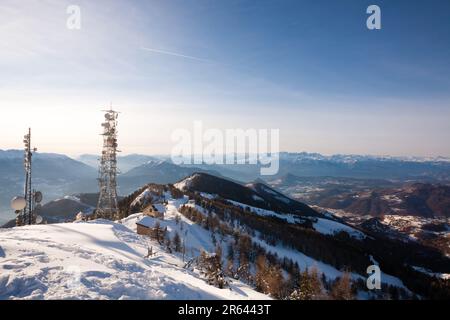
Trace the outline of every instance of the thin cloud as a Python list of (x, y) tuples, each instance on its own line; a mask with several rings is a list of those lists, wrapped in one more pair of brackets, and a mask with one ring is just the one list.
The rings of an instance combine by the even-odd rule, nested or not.
[(161, 54), (173, 56), (188, 59), (205, 62), (213, 62), (210, 60), (201, 58), (183, 54), (169, 51), (162, 50), (151, 48), (145, 47), (141, 47), (141, 49), (147, 51)]

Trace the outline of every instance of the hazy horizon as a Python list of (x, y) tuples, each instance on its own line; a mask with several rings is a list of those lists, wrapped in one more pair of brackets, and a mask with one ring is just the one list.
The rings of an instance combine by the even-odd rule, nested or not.
[[(445, 156), (441, 155), (433, 156), (424, 156), (411, 154), (409, 155), (382, 154), (375, 154), (353, 153), (324, 153), (311, 150), (289, 151), (282, 150), (278, 153), (296, 154), (300, 154), (304, 153), (309, 154), (319, 154), (326, 157), (339, 156), (352, 156), (375, 157), (379, 157), (406, 158), (443, 158), (450, 159), (450, 157)], [(51, 152), (43, 151), (38, 150), (37, 153), (63, 155), (67, 156), (73, 159), (78, 160), (83, 156), (96, 156), (100, 157), (100, 153), (87, 153), (71, 154), (56, 152)], [(117, 154), (118, 157), (131, 156), (138, 156), (161, 157), (169, 157), (172, 155), (169, 153), (125, 153), (121, 152)], [(22, 151), (22, 148), (18, 148), (4, 149), (0, 148), (0, 151)]]

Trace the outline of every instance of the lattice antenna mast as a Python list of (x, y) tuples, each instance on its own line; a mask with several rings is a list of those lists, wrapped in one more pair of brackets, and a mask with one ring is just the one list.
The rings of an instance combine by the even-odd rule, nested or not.
[(24, 149), (24, 162), (25, 178), (24, 191), (25, 207), (18, 214), (16, 218), (16, 225), (19, 226), (26, 225), (30, 225), (35, 223), (34, 210), (33, 211), (34, 201), (34, 195), (32, 189), (32, 154), (38, 150), (35, 148), (31, 149), (31, 128), (29, 128), (28, 134), (25, 135), (23, 140), (25, 148)]
[(118, 112), (114, 111), (111, 106), (111, 110), (104, 110), (105, 114), (105, 119), (102, 124), (103, 130), (103, 146), (99, 169), (99, 179), (98, 177), (100, 191), (96, 214), (97, 218), (113, 219), (118, 217), (117, 183), (117, 152), (121, 152), (116, 148), (118, 147), (117, 138)]

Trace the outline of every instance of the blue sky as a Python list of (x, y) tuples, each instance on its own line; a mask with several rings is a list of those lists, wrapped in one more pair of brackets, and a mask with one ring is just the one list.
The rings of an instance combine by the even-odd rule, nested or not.
[[(120, 141), (124, 153), (169, 153), (172, 145), (170, 134), (177, 128), (191, 129), (193, 120), (202, 120), (206, 128), (280, 128), (282, 150), (316, 152), (438, 156), (450, 156), (450, 2), (441, 0), (425, 1), (373, 1), (351, 0), (334, 1), (216, 0), (86, 1), (28, 0), (24, 1), (2, 0), (0, 7), (0, 65), (0, 109), (0, 149), (19, 147), (23, 133), (29, 125), (33, 127), (38, 145), (44, 151), (74, 154), (98, 152), (101, 141), (98, 137), (102, 115), (99, 111), (111, 101), (122, 111)], [(370, 31), (366, 28), (366, 8), (372, 4), (380, 5), (382, 15), (382, 30)], [(81, 7), (81, 30), (68, 30), (66, 8), (70, 3)]]

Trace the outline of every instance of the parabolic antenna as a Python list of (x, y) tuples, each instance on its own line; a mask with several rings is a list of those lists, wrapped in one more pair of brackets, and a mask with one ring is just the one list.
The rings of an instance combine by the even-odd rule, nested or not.
[(26, 206), (26, 200), (25, 198), (20, 196), (15, 196), (11, 201), (11, 208), (17, 211), (23, 210)]
[(34, 199), (36, 203), (40, 203), (43, 199), (43, 197), (42, 192), (38, 191), (37, 190), (34, 194)]
[(41, 224), (43, 221), (43, 220), (42, 216), (38, 215), (37, 214), (35, 223), (37, 224)]

